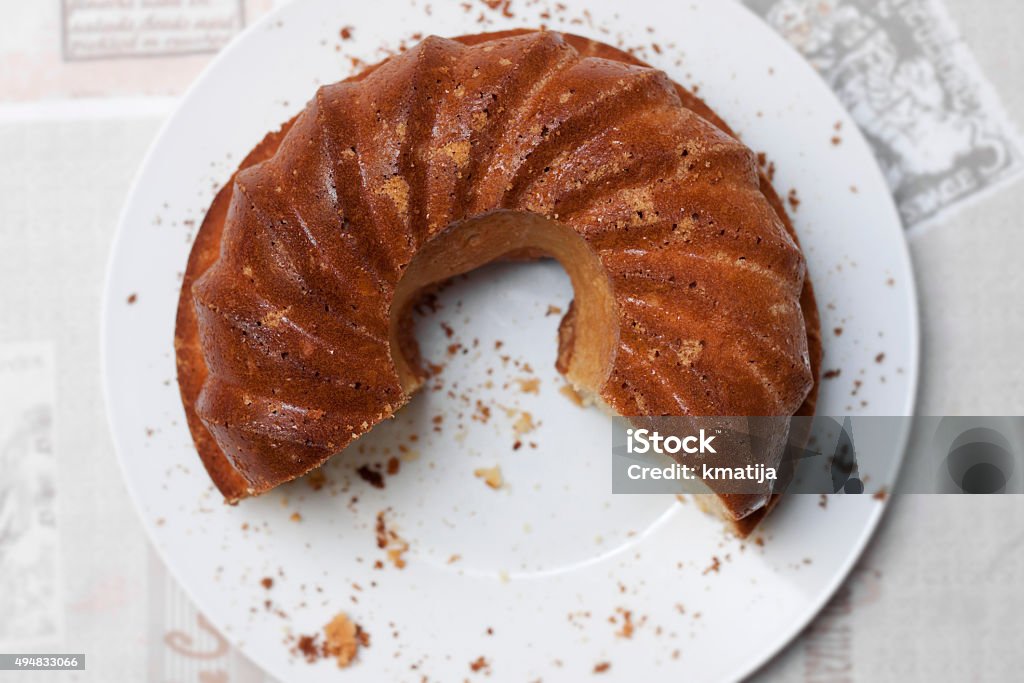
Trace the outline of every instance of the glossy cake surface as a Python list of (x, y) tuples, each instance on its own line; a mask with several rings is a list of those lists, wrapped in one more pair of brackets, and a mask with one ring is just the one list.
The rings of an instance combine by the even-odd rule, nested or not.
[[(571, 382), (619, 415), (787, 415), (812, 413), (821, 345), (806, 265), (779, 200), (758, 170), (754, 156), (705, 105), (659, 72), (604, 44), (551, 32), (518, 31), (446, 40), (434, 37), (352, 79), (320, 88), (302, 113), (258, 145), (214, 202), (197, 238), (183, 284), (175, 339), (182, 396), (196, 446), (217, 488), (231, 501), (263, 492), (316, 467), (403, 406), (422, 380), (416, 346), (409, 332), (408, 312), (423, 288), (501, 257), (523, 255), (556, 257), (568, 271), (576, 296), (559, 334), (559, 368)], [(725, 513), (735, 521), (755, 518), (767, 508), (769, 494), (723, 498)]]

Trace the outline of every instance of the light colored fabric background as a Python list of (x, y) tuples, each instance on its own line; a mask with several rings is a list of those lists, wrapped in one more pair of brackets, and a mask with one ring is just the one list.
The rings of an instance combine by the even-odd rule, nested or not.
[[(90, 671), (38, 680), (262, 682), (265, 677), (204, 623), (155, 559), (122, 483), (104, 413), (98, 356), (100, 294), (108, 251), (127, 189), (167, 110), (160, 102), (109, 117), (102, 109), (74, 122), (57, 113), (30, 121), (8, 112), (0, 121), (0, 347), (21, 354), (21, 366), (0, 355), (0, 387), (33, 371), (31, 382), (52, 385), (51, 406), (33, 436), (50, 441), (57, 464), (55, 510), (60, 552), (56, 616), (48, 621), (45, 603), (37, 626), (55, 642), (54, 651), (88, 652)], [(894, 498), (874, 542), (836, 598), (815, 623), (757, 676), (757, 680), (854, 681), (901, 680), (1017, 680), (1024, 662), (1019, 625), (1024, 605), (1024, 507), (1018, 499), (902, 496)], [(1024, 249), (1024, 185), (1017, 183), (910, 237), (920, 295), (924, 351), (918, 407), (921, 414), (1024, 414), (1024, 365), (1018, 356), (1024, 334), (1024, 275), (1019, 262)], [(1015, 122), (1024, 122), (1024, 54), (1018, 30), (1024, 23), (1024, 4), (1018, 0), (946, 0), (951, 13)], [(15, 449), (13, 417), (0, 416), (0, 441)], [(0, 651), (15, 646), (0, 627)], [(25, 679), (0, 672), (0, 681)], [(7, 12), (21, 3), (0, 3)]]

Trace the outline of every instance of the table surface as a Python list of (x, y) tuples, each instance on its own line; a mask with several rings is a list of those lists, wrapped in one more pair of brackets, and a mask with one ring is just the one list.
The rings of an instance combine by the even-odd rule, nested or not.
[[(116, 121), (101, 111), (73, 121), (57, 115), (19, 117), (16, 107), (0, 118), (0, 278), (0, 346), (23, 343), (52, 361), (53, 449), (58, 458), (56, 511), (60, 541), (61, 650), (87, 653), (104, 680), (263, 681), (265, 677), (206, 626), (152, 552), (123, 485), (104, 414), (99, 365), (99, 307), (106, 260), (123, 200), (144, 153), (169, 109), (158, 102)], [(843, 588), (807, 631), (755, 677), (766, 680), (1000, 680), (1018, 677), (1024, 658), (1018, 629), (1024, 601), (1024, 508), (1015, 497), (973, 497), (896, 495), (872, 544)], [(923, 346), (919, 414), (1024, 414), (1024, 364), (1019, 361), (1020, 339), (1024, 339), (1024, 276), (1018, 257), (1024, 250), (1024, 195), (1018, 182), (909, 237), (920, 296)], [(947, 0), (947, 7), (1014, 121), (1024, 122), (1024, 49), (1018, 35), (1024, 20), (1024, 4), (1018, 0)], [(0, 681), (22, 680), (0, 671)], [(205, 663), (218, 661), (215, 674)]]

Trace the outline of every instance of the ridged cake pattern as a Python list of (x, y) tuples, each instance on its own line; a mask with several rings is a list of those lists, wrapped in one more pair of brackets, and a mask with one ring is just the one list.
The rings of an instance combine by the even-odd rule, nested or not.
[(389, 348), (391, 304), (402, 275), (419, 251), (452, 224), (497, 211), (529, 212), (572, 228), (600, 260), (613, 293), (619, 338), (605, 382), (592, 388), (609, 408), (621, 415), (791, 415), (799, 409), (813, 384), (801, 295), (806, 270), (802, 254), (761, 189), (755, 157), (745, 146), (683, 105), (675, 85), (659, 70), (582, 55), (556, 32), (532, 32), (471, 44), (433, 37), (358, 77), (321, 88), (292, 125), (271, 158), (238, 172), (234, 180), (218, 258), (192, 286), (202, 352), (207, 371), (194, 409), (245, 485), (215, 479), (229, 500), (258, 493), (309, 470), (391, 415), (408, 400)]

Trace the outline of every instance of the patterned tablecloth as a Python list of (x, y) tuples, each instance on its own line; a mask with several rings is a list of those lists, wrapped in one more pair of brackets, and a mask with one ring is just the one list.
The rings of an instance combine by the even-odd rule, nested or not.
[[(198, 614), (151, 549), (122, 484), (107, 426), (100, 386), (98, 331), (101, 284), (118, 213), (144, 152), (183, 89), (229, 38), (273, 7), (272, 0), (124, 1), (56, 0), (47, 3), (0, 0), (0, 194), (0, 608), (0, 651), (84, 652), (104, 667), (45, 679), (221, 683), (269, 681)], [(906, 223), (920, 291), (924, 345), (920, 414), (1024, 414), (1024, 364), (1019, 362), (1019, 339), (1024, 338), (1024, 278), (1017, 259), (1024, 249), (1020, 184), (1024, 153), (1010, 120), (1024, 121), (1024, 49), (1016, 32), (1024, 23), (1024, 2), (1005, 0), (746, 0), (746, 4), (799, 49), (818, 68), (863, 128), (886, 174)], [(1024, 507), (1011, 497), (971, 497), (895, 496), (875, 540), (826, 610), (756, 678), (818, 681), (1017, 679), (1024, 660), (1018, 629), (1024, 598)], [(483, 15), (507, 5), (473, 0)], [(0, 672), (0, 682), (24, 679)]]

